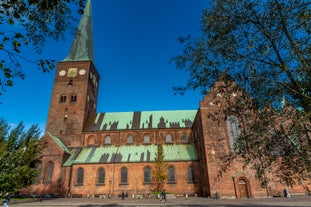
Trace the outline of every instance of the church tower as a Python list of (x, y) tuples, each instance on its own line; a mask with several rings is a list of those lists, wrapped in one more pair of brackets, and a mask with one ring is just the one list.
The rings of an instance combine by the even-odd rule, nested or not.
[(96, 113), (96, 109), (98, 94), (99, 75), (94, 65), (94, 51), (92, 21), (91, 1), (88, 0), (85, 7), (84, 12), (79, 24), (69, 55), (62, 61), (57, 64), (56, 72), (48, 116), (46, 127), (46, 131), (59, 138), (69, 147), (76, 147), (82, 145), (82, 135), (84, 124), (91, 114)]

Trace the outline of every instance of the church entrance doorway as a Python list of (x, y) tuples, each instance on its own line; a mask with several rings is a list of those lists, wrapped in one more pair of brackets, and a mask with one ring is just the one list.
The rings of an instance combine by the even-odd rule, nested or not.
[(242, 198), (248, 198), (249, 196), (249, 191), (247, 181), (243, 178), (241, 179), (239, 179), (238, 183), (239, 197)]

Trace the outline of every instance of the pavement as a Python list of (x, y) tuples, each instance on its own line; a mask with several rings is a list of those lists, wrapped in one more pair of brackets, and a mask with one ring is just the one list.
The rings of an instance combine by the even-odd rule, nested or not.
[(169, 206), (190, 207), (204, 207), (202, 206), (211, 207), (246, 207), (244, 206), (253, 207), (311, 207), (311, 196), (305, 195), (301, 195), (299, 196), (292, 196), (292, 198), (285, 198), (281, 197), (277, 198), (260, 198), (238, 199), (222, 199), (216, 200), (208, 198), (197, 197), (185, 198), (173, 198), (166, 201), (168, 202), (162, 202), (158, 199), (137, 199), (127, 198), (124, 200), (117, 198), (102, 199), (98, 198), (59, 198), (47, 200), (29, 202), (25, 203), (16, 203), (13, 199), (9, 205), (11, 207), (66, 207), (102, 207), (123, 206), (134, 207), (132, 206), (142, 207), (146, 206), (150, 207), (154, 206), (157, 207), (161, 206), (165, 207)]

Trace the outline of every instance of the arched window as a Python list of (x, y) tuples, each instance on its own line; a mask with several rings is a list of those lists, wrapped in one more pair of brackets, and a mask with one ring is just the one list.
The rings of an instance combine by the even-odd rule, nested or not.
[(230, 146), (232, 150), (234, 146), (234, 145), (238, 138), (241, 134), (241, 126), (238, 117), (234, 115), (230, 115), (227, 117), (226, 124), (227, 122), (227, 127), (229, 138)]
[(144, 143), (150, 143), (150, 136), (149, 135), (145, 135), (144, 138)]
[(171, 183), (175, 183), (175, 170), (173, 166), (169, 166), (168, 169), (168, 182)]
[(194, 182), (195, 180), (194, 171), (192, 166), (189, 166), (188, 169), (188, 182)]
[(35, 182), (35, 183), (39, 183), (42, 175), (42, 163), (39, 159), (39, 161), (37, 161), (36, 166), (36, 168), (38, 172)]
[(76, 184), (79, 185), (83, 185), (84, 173), (84, 172), (83, 168), (79, 168), (77, 171), (77, 175)]
[(111, 137), (110, 136), (106, 136), (105, 139), (105, 144), (111, 144)]
[(77, 100), (77, 95), (76, 94), (72, 94), (71, 97), (71, 102), (76, 102)]
[(104, 185), (105, 181), (105, 172), (103, 168), (100, 168), (98, 172), (98, 185)]
[(47, 183), (51, 183), (52, 181), (53, 172), (54, 168), (54, 163), (52, 162), (48, 162), (47, 167), (47, 173), (45, 182)]
[(127, 184), (128, 180), (128, 172), (126, 167), (122, 167), (121, 172), (121, 184)]
[(145, 167), (144, 170), (144, 183), (151, 183), (151, 171), (150, 167)]
[(182, 136), (182, 142), (188, 142), (188, 135), (185, 133), (183, 133)]
[(128, 135), (127, 140), (128, 145), (129, 144), (133, 143), (133, 136), (132, 135)]
[(166, 141), (167, 143), (171, 143), (172, 141), (172, 135), (170, 134), (166, 134)]
[(59, 103), (60, 102), (61, 103), (65, 103), (66, 101), (66, 95), (62, 94), (60, 97)]

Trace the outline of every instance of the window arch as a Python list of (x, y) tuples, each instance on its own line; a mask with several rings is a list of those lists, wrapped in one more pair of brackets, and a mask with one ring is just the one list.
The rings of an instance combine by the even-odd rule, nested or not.
[(151, 171), (150, 166), (149, 168), (148, 166), (144, 168), (144, 183), (151, 183)]
[(83, 185), (84, 176), (84, 172), (83, 168), (79, 168), (77, 171), (76, 184), (79, 185)]
[(71, 102), (76, 102), (77, 100), (77, 94), (71, 94)]
[(237, 116), (233, 115), (229, 115), (226, 120), (228, 134), (229, 138), (230, 148), (233, 149), (234, 145), (238, 138), (241, 134), (241, 127), (240, 122)]
[(122, 167), (121, 172), (121, 184), (127, 184), (128, 180), (128, 171), (126, 167)]
[(39, 183), (42, 175), (42, 163), (39, 159), (36, 163), (36, 168), (38, 172), (35, 182), (35, 183)]
[(150, 143), (150, 136), (148, 135), (144, 135), (144, 143)]
[(111, 137), (109, 135), (105, 137), (105, 144), (111, 144)]
[(105, 170), (102, 168), (100, 168), (98, 172), (98, 183), (97, 181), (98, 185), (104, 185), (105, 183)]
[(183, 133), (182, 136), (182, 142), (188, 142), (188, 135), (185, 133)]
[(45, 182), (47, 183), (51, 183), (52, 181), (53, 172), (54, 168), (54, 163), (51, 161), (47, 163), (47, 171), (46, 178)]
[(172, 135), (168, 133), (167, 135), (166, 133), (166, 141), (167, 143), (171, 143), (172, 141)]
[(171, 183), (175, 183), (175, 170), (173, 166), (169, 166), (168, 169), (168, 182)]
[(66, 101), (66, 95), (62, 94), (60, 97), (59, 103), (60, 102), (61, 103), (65, 103)]
[(188, 169), (188, 182), (194, 182), (195, 181), (194, 170), (192, 166), (189, 166)]
[(127, 138), (127, 143), (129, 144), (133, 143), (133, 136), (132, 135), (128, 135)]

